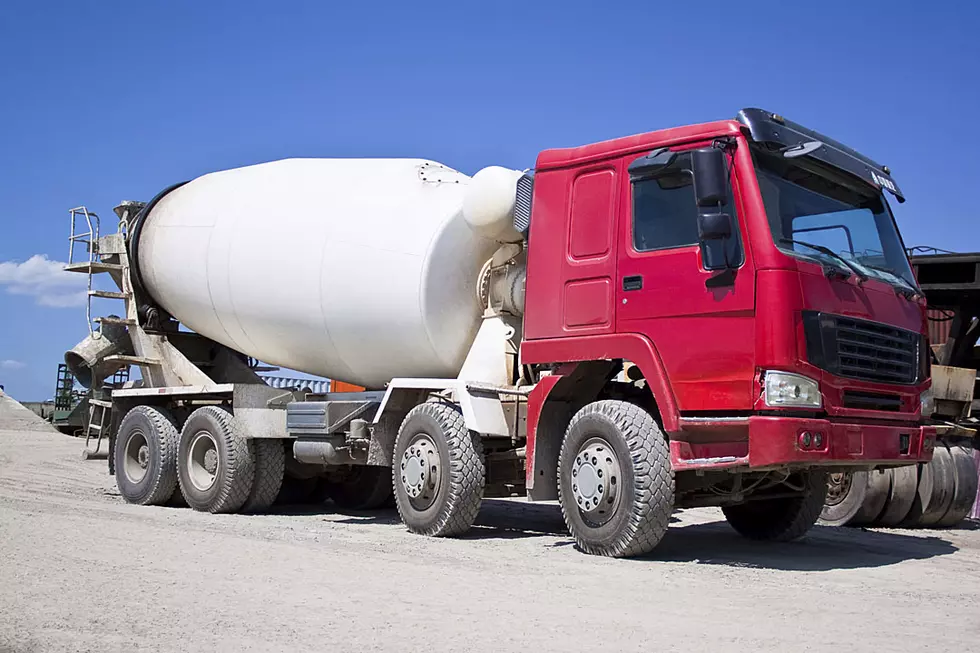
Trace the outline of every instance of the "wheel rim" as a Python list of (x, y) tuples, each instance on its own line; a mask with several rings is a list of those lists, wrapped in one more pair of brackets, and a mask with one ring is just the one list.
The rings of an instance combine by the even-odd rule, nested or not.
[(131, 432), (126, 442), (125, 449), (125, 457), (123, 466), (123, 470), (128, 480), (132, 483), (137, 484), (142, 481), (146, 474), (149, 463), (149, 449), (146, 437), (142, 431), (137, 429)]
[(417, 510), (425, 510), (435, 502), (442, 473), (442, 463), (436, 446), (431, 437), (425, 433), (418, 433), (409, 443), (401, 459), (399, 473), (402, 487), (412, 506)]
[(212, 434), (202, 430), (195, 434), (190, 444), (187, 469), (189, 478), (194, 487), (200, 491), (207, 491), (214, 483), (216, 477), (218, 462), (217, 442)]
[(579, 449), (572, 466), (572, 495), (577, 508), (584, 518), (596, 525), (605, 524), (615, 513), (619, 502), (622, 473), (617, 456), (607, 441), (599, 437), (594, 437), (585, 442)]
[(828, 475), (828, 489), (825, 501), (825, 505), (830, 506), (835, 506), (841, 503), (849, 493), (851, 488), (853, 477), (851, 473), (847, 472), (841, 472)]

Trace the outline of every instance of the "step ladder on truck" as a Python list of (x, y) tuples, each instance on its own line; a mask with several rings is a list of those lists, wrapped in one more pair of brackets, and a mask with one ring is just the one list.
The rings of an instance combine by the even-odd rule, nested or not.
[[(119, 345), (116, 341), (125, 328), (136, 323), (136, 308), (127, 272), (128, 264), (125, 241), (129, 219), (142, 208), (142, 203), (125, 202), (114, 209), (119, 221), (116, 232), (103, 236), (101, 232), (101, 220), (97, 214), (81, 206), (70, 209), (70, 229), (68, 261), (64, 270), (87, 275), (86, 316), (89, 337), (73, 350), (76, 363), (84, 364), (86, 360), (95, 360), (92, 353), (105, 351), (106, 346), (121, 351), (101, 357), (97, 366), (85, 366), (83, 373), (73, 375), (73, 381), (78, 381), (87, 391), (84, 401), (88, 407), (83, 432), (85, 439), (83, 459), (109, 457), (109, 447), (103, 445), (111, 418), (111, 390), (126, 387), (130, 381), (130, 365), (149, 367), (160, 363), (145, 356), (132, 355), (128, 347)], [(93, 299), (110, 299), (124, 301), (123, 317), (113, 315), (93, 317)], [(109, 290), (98, 288), (95, 279), (95, 275), (108, 275), (117, 289)], [(109, 329), (114, 329), (115, 338), (110, 338)], [(95, 439), (94, 449), (89, 445)]]

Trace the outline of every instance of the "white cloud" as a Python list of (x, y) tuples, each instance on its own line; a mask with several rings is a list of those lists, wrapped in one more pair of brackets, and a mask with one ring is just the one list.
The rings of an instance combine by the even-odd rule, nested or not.
[(64, 263), (48, 259), (46, 255), (35, 255), (23, 262), (10, 261), (0, 262), (0, 287), (5, 287), (9, 294), (32, 296), (38, 305), (58, 308), (83, 306), (86, 300), (87, 282), (84, 275), (63, 271)]
[(8, 359), (0, 360), (0, 369), (5, 370), (17, 370), (26, 367), (26, 364), (20, 361)]

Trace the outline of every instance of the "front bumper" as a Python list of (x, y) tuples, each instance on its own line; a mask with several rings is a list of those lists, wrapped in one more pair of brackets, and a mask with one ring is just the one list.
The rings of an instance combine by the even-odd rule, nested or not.
[[(751, 416), (739, 424), (703, 422), (684, 430), (683, 435), (671, 440), (672, 463), (675, 470), (715, 468), (746, 467), (754, 469), (788, 466), (842, 466), (867, 467), (879, 465), (899, 465), (930, 461), (936, 438), (935, 427), (912, 424), (904, 426), (832, 421), (827, 419), (767, 416)], [(800, 439), (804, 433), (821, 436), (821, 445), (805, 448)]]
[[(931, 460), (936, 434), (935, 429), (927, 426), (910, 425), (906, 427), (833, 422), (825, 419), (791, 418), (757, 416), (749, 418), (749, 464), (752, 468), (791, 463), (828, 464), (854, 463), (862, 465), (925, 462)], [(799, 438), (805, 432), (823, 434), (823, 446), (819, 449), (803, 450)]]

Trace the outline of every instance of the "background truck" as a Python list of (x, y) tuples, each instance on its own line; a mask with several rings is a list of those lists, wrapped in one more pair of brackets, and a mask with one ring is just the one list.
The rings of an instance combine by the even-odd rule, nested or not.
[(977, 342), (980, 335), (980, 253), (957, 254), (918, 246), (910, 250), (913, 269), (928, 303), (928, 311), (932, 385), (923, 406), (923, 416), (937, 427), (937, 444), (932, 461), (915, 466), (872, 471), (839, 472), (829, 475), (827, 499), (821, 521), (833, 525), (923, 527), (952, 527), (968, 517), (980, 517), (977, 506), (980, 439), (977, 435), (980, 401), (975, 400), (980, 358)]
[[(431, 536), (456, 536), (471, 527), (484, 497), (516, 496), (559, 501), (570, 533), (584, 552), (614, 556), (644, 555), (661, 541), (674, 508), (719, 505), (733, 528), (751, 539), (788, 540), (804, 535), (824, 506), (827, 473), (906, 466), (931, 460), (936, 430), (921, 424), (921, 397), (929, 386), (925, 308), (884, 193), (904, 200), (888, 169), (839, 143), (767, 111), (746, 108), (734, 119), (664, 130), (540, 154), (532, 172), (486, 167), (472, 178), (432, 161), (409, 159), (292, 159), (219, 172), (170, 187), (147, 203), (125, 202), (116, 208), (119, 232), (104, 236), (88, 211), (73, 211), (69, 270), (112, 277), (114, 290), (90, 285), (90, 298), (123, 300), (122, 317), (107, 316), (65, 359), (80, 383), (96, 388), (119, 367), (140, 366), (142, 379), (92, 398), (91, 428), (109, 439), (119, 492), (132, 504), (162, 504), (178, 491), (193, 509), (212, 512), (261, 511), (274, 501), (284, 479), (319, 478), (342, 508), (371, 509), (392, 497), (408, 530)], [(257, 360), (358, 385), (363, 391), (316, 393), (270, 387), (256, 373)]]

